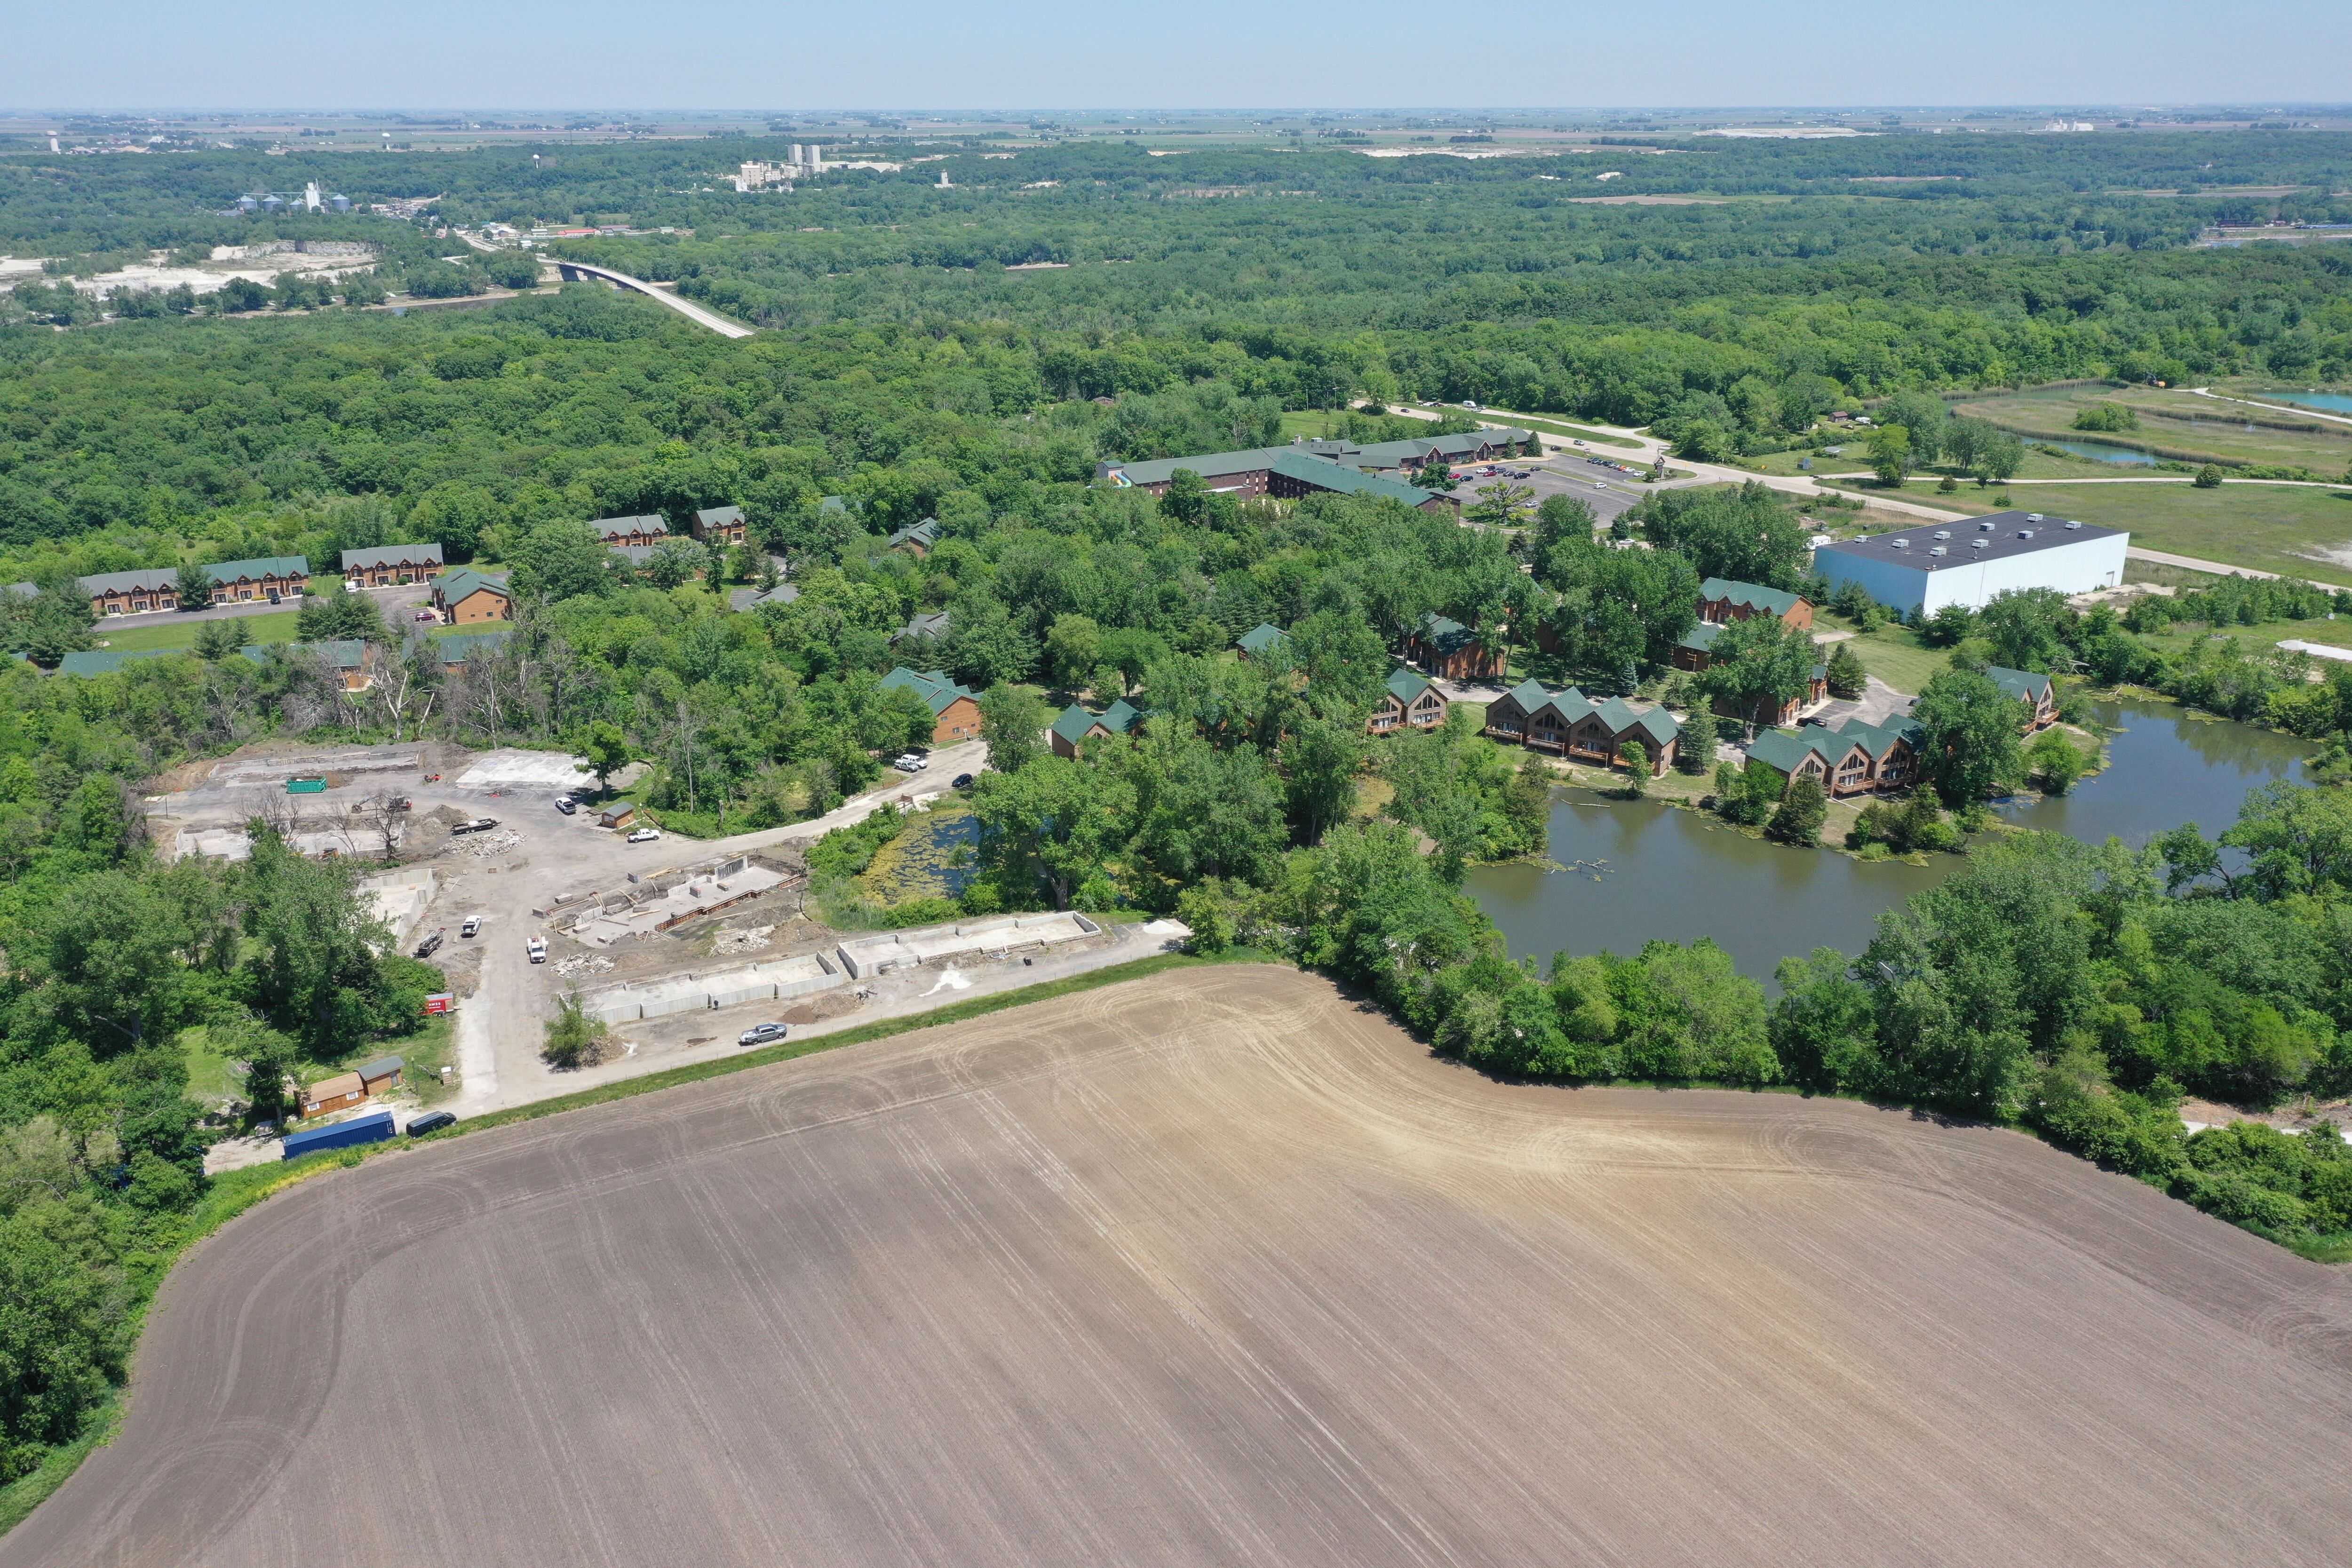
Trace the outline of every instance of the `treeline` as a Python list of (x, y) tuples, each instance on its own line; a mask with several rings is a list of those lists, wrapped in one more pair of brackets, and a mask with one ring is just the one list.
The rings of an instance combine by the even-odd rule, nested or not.
[(46, 680), (21, 668), (0, 683), (0, 935), (11, 959), (0, 989), (0, 1484), (25, 1475), (55, 1445), (71, 1441), (121, 1384), (144, 1303), (196, 1223), (205, 1190), (202, 1152), (228, 1122), (190, 1096), (186, 1030), (203, 1028), (212, 1052), (241, 1065), (246, 1116), (282, 1113), (281, 1079), (307, 1063), (328, 1062), (419, 1026), (425, 995), (443, 983), (425, 964), (376, 952), (384, 935), (363, 913), (349, 866), (300, 859), (265, 829), (243, 864), (189, 859), (166, 867), (151, 852), (131, 784), (149, 774), (159, 758), (119, 709), (77, 683)]
[(2252, 795), (2239, 823), (2215, 843), (2187, 827), (2138, 854), (2035, 834), (1979, 847), (1964, 872), (1882, 917), (1877, 935), (1858, 956), (1823, 950), (1782, 963), (1774, 1002), (1712, 943), (1652, 942), (1633, 956), (1559, 954), (1546, 971), (1507, 959), (1492, 923), (1442, 882), (1402, 829), (1374, 824), (1337, 828), (1270, 889), (1242, 895), (1210, 930), (1292, 954), (1363, 985), (1439, 1049), (1505, 1077), (1782, 1085), (1932, 1108), (2026, 1128), (2294, 1246), (2340, 1252), (2352, 1224), (2352, 1152), (2329, 1125), (2300, 1137), (2242, 1126), (2188, 1134), (2177, 1109), (2187, 1093), (2258, 1106), (2352, 1089), (2343, 939), (2352, 862), (2340, 853), (2347, 811), (2342, 793), (2277, 785)]

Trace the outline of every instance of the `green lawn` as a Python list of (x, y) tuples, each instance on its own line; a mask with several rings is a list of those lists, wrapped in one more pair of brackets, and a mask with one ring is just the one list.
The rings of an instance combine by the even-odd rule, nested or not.
[[(93, 637), (117, 651), (138, 651), (193, 647), (205, 621), (194, 620), (146, 626), (103, 622), (93, 628)], [(287, 611), (220, 619), (236, 627), (241, 646), (289, 643), (295, 640), (295, 626), (299, 611)]]
[[(1866, 671), (1897, 690), (1907, 694), (1917, 695), (1931, 676), (1948, 665), (1948, 650), (1928, 647), (1916, 631), (1891, 622), (1872, 632), (1850, 639)], [(1823, 615), (1819, 619), (1823, 626), (1842, 625), (1834, 616)]]
[(2149, 635), (2144, 639), (2168, 652), (2177, 652), (2196, 641), (2210, 636), (2242, 638), (2249, 644), (2267, 648), (2283, 640), (2297, 640), (2336, 647), (2352, 647), (2352, 617), (2332, 620), (2322, 618), (2311, 620), (2272, 622), (2252, 626), (2208, 626), (2200, 623), (2179, 623), (2163, 633)]

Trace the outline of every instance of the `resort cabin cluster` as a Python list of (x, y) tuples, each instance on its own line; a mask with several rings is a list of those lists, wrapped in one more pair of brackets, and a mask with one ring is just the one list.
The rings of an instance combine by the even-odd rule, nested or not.
[(1081, 756), (1084, 745), (1090, 741), (1130, 734), (1143, 715), (1124, 699), (1116, 700), (1102, 713), (1097, 714), (1076, 703), (1065, 710), (1048, 731), (1049, 746), (1055, 755), (1075, 759)]
[(445, 624), (466, 625), (513, 619), (512, 595), (503, 583), (469, 568), (460, 568), (435, 578), (432, 587), (434, 602)]
[(902, 666), (893, 668), (879, 683), (885, 688), (912, 690), (929, 708), (934, 719), (933, 744), (941, 745), (979, 738), (982, 729), (976, 694), (941, 671), (917, 671)]
[[(1770, 616), (1792, 629), (1810, 633), (1814, 623), (1815, 605), (1802, 595), (1743, 582), (1709, 577), (1701, 584), (1697, 600), (1698, 623), (1678, 642), (1670, 658), (1673, 668), (1693, 673), (1705, 672), (1713, 662), (1712, 647), (1727, 626), (1757, 616)], [(1786, 701), (1765, 699), (1755, 721), (1767, 728), (1790, 723), (1803, 710), (1827, 700), (1827, 665), (1815, 665), (1804, 695)], [(1746, 720), (1749, 715), (1719, 699), (1715, 710), (1726, 717)]]
[(1662, 775), (1674, 759), (1680, 742), (1681, 723), (1662, 707), (1637, 707), (1622, 697), (1595, 700), (1571, 687), (1556, 692), (1534, 680), (1527, 680), (1487, 706), (1486, 733), (1491, 737), (1598, 765), (1628, 766), (1623, 748), (1637, 742), (1644, 748), (1650, 772)]
[[(307, 594), (310, 576), (306, 557), (277, 557), (210, 563), (201, 568), (209, 577), (211, 604), (262, 601), (274, 604)], [(89, 595), (92, 614), (100, 617), (179, 609), (178, 567), (156, 567), (94, 574), (79, 578), (80, 588)], [(26, 595), (33, 591), (31, 584), (19, 584), (14, 590)]]
[(1828, 795), (1836, 797), (1906, 788), (1916, 780), (1923, 733), (1917, 723), (1900, 719), (1877, 727), (1852, 719), (1833, 730), (1817, 725), (1796, 731), (1770, 730), (1759, 733), (1748, 750), (1748, 759), (1765, 763), (1790, 783), (1803, 775), (1818, 779)]
[(438, 543), (418, 542), (342, 551), (341, 559), (346, 587), (366, 589), (425, 583), (440, 574), (445, 565), (443, 547)]
[(1423, 676), (1412, 669), (1400, 668), (1392, 672), (1367, 722), (1368, 731), (1380, 736), (1405, 729), (1431, 729), (1444, 724), (1449, 705), (1444, 694)]
[(1430, 675), (1459, 683), (1501, 678), (1505, 670), (1505, 655), (1499, 647), (1491, 651), (1483, 646), (1477, 630), (1435, 614), (1426, 616), (1419, 628), (1406, 637), (1405, 658)]

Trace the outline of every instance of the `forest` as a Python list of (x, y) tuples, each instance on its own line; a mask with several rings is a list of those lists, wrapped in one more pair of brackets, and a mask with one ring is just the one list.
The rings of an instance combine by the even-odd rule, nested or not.
[[(2052, 380), (2352, 375), (2352, 251), (2328, 246), (2196, 248), (2204, 226), (2249, 210), (2219, 184), (2304, 184), (2287, 216), (2351, 218), (2352, 143), (2326, 135), (2183, 132), (2097, 139), (1888, 136), (1839, 143), (1651, 141), (1558, 157), (1370, 160), (1355, 153), (945, 149), (898, 174), (845, 173), (788, 194), (728, 191), (719, 176), (781, 146), (758, 141), (407, 156), (236, 152), (68, 160), (0, 151), (0, 240), (59, 264), (0, 295), (0, 632), (16, 658), (0, 675), (0, 1482), (89, 1433), (120, 1386), (142, 1307), (174, 1251), (219, 1214), (182, 1041), (199, 1029), (259, 1084), (414, 1027), (431, 970), (379, 951), (341, 868), (300, 860), (268, 836), (239, 867), (163, 863), (140, 832), (136, 793), (160, 771), (265, 739), (383, 740), (411, 733), (425, 691), (436, 735), (646, 761), (642, 798), (682, 832), (730, 832), (820, 815), (928, 733), (928, 710), (879, 681), (894, 664), (944, 670), (982, 693), (992, 764), (970, 792), (982, 854), (956, 910), (1064, 907), (1181, 915), (1199, 942), (1308, 964), (1364, 990), (1438, 1049), (1506, 1077), (1773, 1086), (1866, 1097), (2018, 1125), (2317, 1257), (2352, 1252), (2352, 1166), (2339, 1140), (2182, 1126), (2184, 1096), (2262, 1107), (2352, 1091), (2350, 673), (2320, 681), (2231, 630), (2339, 608), (2323, 590), (2226, 584), (2116, 614), (2024, 595), (1918, 629), (1954, 658), (1922, 711), (1948, 763), (1871, 833), (1894, 850), (1953, 844), (2032, 766), (1986, 664), (2137, 684), (2328, 742), (2313, 784), (2262, 791), (2217, 837), (2187, 827), (2141, 849), (1979, 833), (1961, 873), (1885, 917), (1866, 952), (1792, 956), (1770, 995), (1709, 942), (1515, 963), (1460, 885), (1470, 864), (1543, 852), (1551, 773), (1454, 723), (1375, 742), (1363, 723), (1404, 634), (1435, 613), (1479, 628), (1547, 679), (1659, 695), (1703, 575), (1804, 587), (1807, 528), (1762, 487), (1664, 493), (1618, 520), (1614, 550), (1580, 507), (1549, 502), (1517, 531), (1470, 527), (1360, 496), (1264, 505), (1179, 485), (1164, 500), (1094, 482), (1097, 462), (1274, 444), (1303, 412), (1387, 436), (1399, 400), (1444, 398), (1643, 425), (1731, 454), (1796, 439), (1821, 416), (1956, 392)], [(84, 680), (48, 668), (95, 637), (78, 574), (405, 542), (507, 572), (520, 606), (510, 637), (451, 676), (422, 644), (339, 597), (304, 610), (302, 637), (365, 636), (415, 676), (410, 707), (347, 691), (300, 651), (246, 659), (226, 634)], [(512, 252), (448, 260), (447, 224), (615, 216), (661, 233), (551, 242), (659, 279), (764, 329), (738, 343), (586, 283), (460, 309), (375, 309), (518, 284)], [(100, 303), (76, 285), (127, 258), (308, 236), (371, 244), (374, 267), (339, 284)], [(640, 566), (604, 551), (585, 520), (741, 504), (754, 547), (666, 546)], [(312, 178), (364, 202), (439, 195), (438, 216), (233, 215), (240, 191)], [(1790, 649), (1743, 631), (1706, 685), (1675, 689), (1692, 718), (1786, 679)], [(1143, 707), (1139, 734), (1058, 758), (1035, 743), (1052, 700)], [(1801, 841), (1805, 816), (1739, 774), (1717, 780), (1718, 810)], [(812, 852), (826, 875), (854, 875), (876, 847), (853, 837)], [(728, 592), (786, 572), (798, 597), (734, 611)], [(1236, 662), (1233, 639), (1263, 621), (1286, 634), (1270, 658)], [(892, 531), (930, 518), (943, 536), (927, 556), (887, 548)], [(1689, 205), (1591, 205), (1601, 193), (1698, 197)], [(945, 611), (943, 636), (899, 637), (916, 614)]]

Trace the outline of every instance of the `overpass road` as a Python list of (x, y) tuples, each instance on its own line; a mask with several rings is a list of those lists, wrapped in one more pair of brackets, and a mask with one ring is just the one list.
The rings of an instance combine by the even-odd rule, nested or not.
[(597, 279), (624, 289), (641, 292), (702, 326), (732, 339), (752, 337), (754, 329), (730, 321), (703, 307), (637, 278), (609, 268), (567, 259), (558, 259), (555, 263), (563, 279)]

